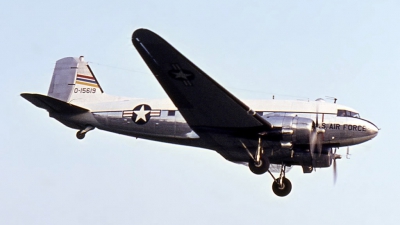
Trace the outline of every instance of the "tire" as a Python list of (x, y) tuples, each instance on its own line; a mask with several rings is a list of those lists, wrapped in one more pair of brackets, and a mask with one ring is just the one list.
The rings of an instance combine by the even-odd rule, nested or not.
[(281, 186), (276, 182), (279, 182), (279, 178), (275, 181), (273, 182), (272, 187), (273, 191), (276, 195), (280, 197), (284, 197), (288, 195), (291, 191), (292, 187), (290, 180), (284, 177), (282, 181), (283, 185), (283, 187), (279, 187)]
[(269, 162), (268, 158), (261, 158), (261, 164), (260, 166), (256, 166), (254, 161), (252, 160), (250, 160), (248, 166), (249, 164), (249, 169), (255, 174), (259, 175), (263, 174), (269, 170), (270, 163)]
[(85, 133), (81, 133), (81, 131), (79, 131), (76, 133), (76, 137), (80, 140), (84, 138), (85, 137)]

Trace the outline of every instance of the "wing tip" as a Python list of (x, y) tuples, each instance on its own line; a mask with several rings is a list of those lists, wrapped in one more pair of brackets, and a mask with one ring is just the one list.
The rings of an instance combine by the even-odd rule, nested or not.
[(144, 36), (149, 34), (153, 34), (155, 33), (145, 28), (138, 28), (140, 29), (136, 29), (133, 33), (132, 36), (132, 40), (134, 43), (134, 40), (137, 40)]

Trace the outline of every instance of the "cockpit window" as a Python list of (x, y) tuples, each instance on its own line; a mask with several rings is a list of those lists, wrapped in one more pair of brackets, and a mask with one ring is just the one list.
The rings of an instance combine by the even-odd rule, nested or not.
[(360, 115), (357, 113), (346, 110), (340, 110), (339, 108), (337, 115), (338, 116), (343, 117), (347, 117), (360, 118)]

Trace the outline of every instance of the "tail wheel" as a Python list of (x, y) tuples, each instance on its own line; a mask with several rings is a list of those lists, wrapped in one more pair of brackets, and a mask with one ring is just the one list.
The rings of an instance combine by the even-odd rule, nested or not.
[(253, 161), (255, 160), (250, 160), (249, 163), (249, 169), (255, 174), (259, 175), (263, 174), (269, 170), (270, 164), (268, 158), (264, 158), (261, 158), (260, 162), (257, 166), (257, 162)]
[(85, 137), (85, 133), (83, 133), (80, 131), (79, 130), (76, 134), (76, 137), (81, 140), (82, 139)]
[(283, 176), (281, 184), (280, 182), (280, 178), (277, 179), (273, 182), (272, 187), (273, 191), (277, 196), (282, 197), (286, 196), (290, 193), (292, 188), (292, 184), (291, 184), (290, 180), (284, 177)]
[(76, 137), (81, 140), (82, 139), (84, 138), (86, 133), (94, 129), (96, 127), (89, 125), (87, 125), (85, 129), (81, 130), (80, 130), (76, 133)]

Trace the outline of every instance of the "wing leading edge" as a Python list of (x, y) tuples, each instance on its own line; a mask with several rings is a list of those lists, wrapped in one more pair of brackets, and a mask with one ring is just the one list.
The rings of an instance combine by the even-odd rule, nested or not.
[(243, 129), (256, 128), (256, 130), (270, 128), (270, 124), (253, 111), (246, 105), (225, 89), (195, 65), (161, 37), (151, 31), (144, 29), (138, 29), (133, 34), (132, 41), (137, 50), (170, 98), (174, 103), (190, 126), (195, 130), (204, 129)]

